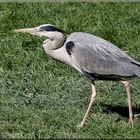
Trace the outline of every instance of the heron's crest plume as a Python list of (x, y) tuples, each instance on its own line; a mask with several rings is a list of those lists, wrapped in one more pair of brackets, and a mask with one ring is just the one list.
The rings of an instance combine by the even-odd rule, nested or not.
[(54, 31), (64, 33), (64, 31), (51, 24), (44, 24), (42, 25), (41, 25), (38, 27), (40, 31), (47, 31), (47, 32), (51, 31), (56, 32)]

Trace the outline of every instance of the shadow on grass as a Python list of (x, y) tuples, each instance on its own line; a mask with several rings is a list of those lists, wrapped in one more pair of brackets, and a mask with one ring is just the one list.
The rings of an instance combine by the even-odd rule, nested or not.
[[(101, 104), (102, 107), (103, 105), (103, 112), (108, 113), (112, 113), (113, 112), (117, 113), (122, 116), (128, 118), (129, 115), (128, 110), (128, 106), (124, 106), (116, 105), (112, 106), (114, 105)], [(134, 107), (132, 107), (132, 108), (134, 115), (137, 114), (139, 114), (140, 112), (140, 104)]]

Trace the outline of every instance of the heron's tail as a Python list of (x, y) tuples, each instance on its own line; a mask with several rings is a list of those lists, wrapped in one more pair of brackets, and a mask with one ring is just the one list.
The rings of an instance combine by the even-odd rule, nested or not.
[(130, 62), (134, 65), (133, 70), (136, 76), (140, 78), (140, 63), (136, 61), (134, 62)]
[(138, 74), (137, 72), (136, 75), (139, 79), (140, 77), (140, 70)]

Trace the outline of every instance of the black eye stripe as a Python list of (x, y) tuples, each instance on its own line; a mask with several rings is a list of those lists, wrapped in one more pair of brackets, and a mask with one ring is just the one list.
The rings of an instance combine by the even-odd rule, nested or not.
[(40, 31), (56, 31), (64, 33), (63, 32), (62, 30), (57, 28), (53, 26), (42, 26), (41, 28), (40, 26)]

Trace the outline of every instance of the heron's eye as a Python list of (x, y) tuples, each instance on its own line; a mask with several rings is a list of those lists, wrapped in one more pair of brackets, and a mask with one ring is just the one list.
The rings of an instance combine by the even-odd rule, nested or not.
[(39, 31), (46, 31), (42, 28), (43, 27), (39, 28)]

